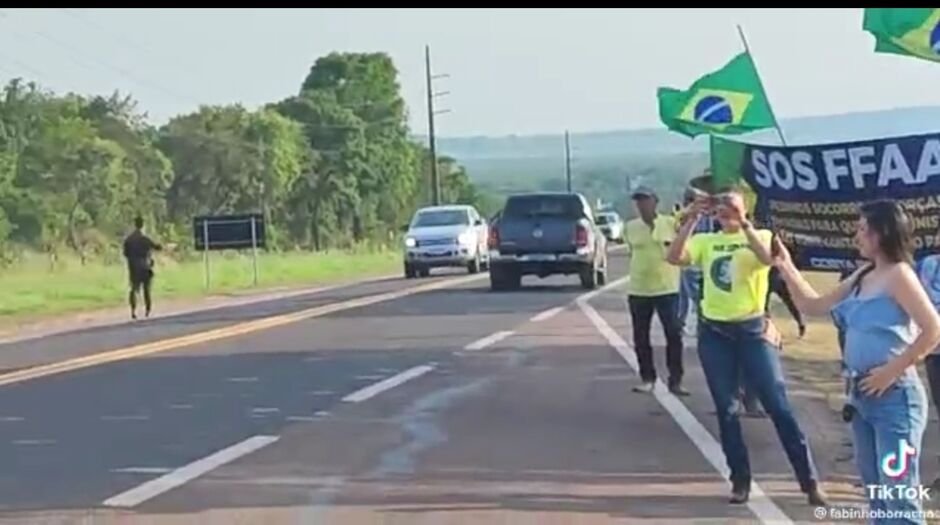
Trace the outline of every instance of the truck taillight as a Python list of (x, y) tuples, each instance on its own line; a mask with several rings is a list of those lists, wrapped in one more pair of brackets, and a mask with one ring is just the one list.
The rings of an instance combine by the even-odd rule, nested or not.
[(589, 242), (589, 234), (587, 228), (584, 226), (579, 224), (577, 227), (575, 237), (575, 243), (577, 247), (582, 248), (587, 246)]
[(488, 249), (494, 250), (498, 248), (500, 243), (500, 238), (498, 229), (494, 227), (489, 229), (488, 238)]

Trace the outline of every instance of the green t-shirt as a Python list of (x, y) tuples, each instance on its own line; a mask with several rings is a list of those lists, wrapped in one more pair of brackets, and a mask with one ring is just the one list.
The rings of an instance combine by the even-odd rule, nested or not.
[[(701, 268), (704, 280), (704, 292), (700, 307), (702, 314), (705, 318), (717, 321), (731, 321), (752, 318), (764, 314), (768, 289), (769, 266), (762, 263), (750, 248), (746, 235), (743, 231), (733, 233), (718, 232), (696, 234), (690, 238), (687, 248), (692, 264)], [(772, 231), (760, 229), (755, 232), (760, 240), (770, 248)]]

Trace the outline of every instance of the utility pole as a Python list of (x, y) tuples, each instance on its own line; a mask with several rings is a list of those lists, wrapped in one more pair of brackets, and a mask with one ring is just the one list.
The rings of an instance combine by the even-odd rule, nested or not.
[(570, 146), (569, 133), (567, 129), (564, 136), (565, 138), (565, 147), (566, 179), (567, 192), (570, 193), (572, 192), (571, 165), (570, 160)]
[(429, 141), (432, 193), (433, 205), (437, 206), (441, 204), (441, 192), (438, 169), (436, 152), (435, 131), (435, 115), (449, 112), (450, 110), (435, 111), (434, 106), (434, 97), (441, 96), (449, 94), (449, 92), (441, 92), (437, 93), (433, 92), (432, 79), (445, 78), (450, 75), (432, 75), (430, 57), (430, 49), (427, 44), (425, 48), (428, 116)]

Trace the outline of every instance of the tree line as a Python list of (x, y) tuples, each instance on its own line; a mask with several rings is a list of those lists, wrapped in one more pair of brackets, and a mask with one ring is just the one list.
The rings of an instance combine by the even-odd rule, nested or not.
[[(412, 140), (394, 62), (384, 53), (334, 53), (317, 59), (296, 95), (252, 111), (240, 105), (204, 106), (192, 113), (177, 116), (161, 127), (152, 126), (131, 96), (59, 95), (17, 78), (5, 85), (0, 102), (0, 253), (9, 261), (20, 249), (42, 250), (53, 255), (69, 249), (84, 258), (114, 252), (134, 216), (141, 215), (161, 239), (191, 246), (191, 220), (196, 215), (261, 211), (268, 217), (270, 244), (279, 249), (342, 249), (366, 242), (388, 243), (408, 221), (415, 208), (430, 203), (430, 155), (424, 146)], [(452, 158), (437, 158), (444, 202), (477, 205), (485, 214), (494, 210), (495, 198), (480, 191)]]

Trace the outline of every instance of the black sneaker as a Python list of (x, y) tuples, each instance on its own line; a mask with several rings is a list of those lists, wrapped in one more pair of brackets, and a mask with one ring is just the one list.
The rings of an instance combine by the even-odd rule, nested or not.
[(740, 484), (735, 484), (732, 490), (732, 494), (729, 500), (729, 503), (734, 504), (742, 504), (746, 503), (749, 499), (750, 483), (742, 483)]

